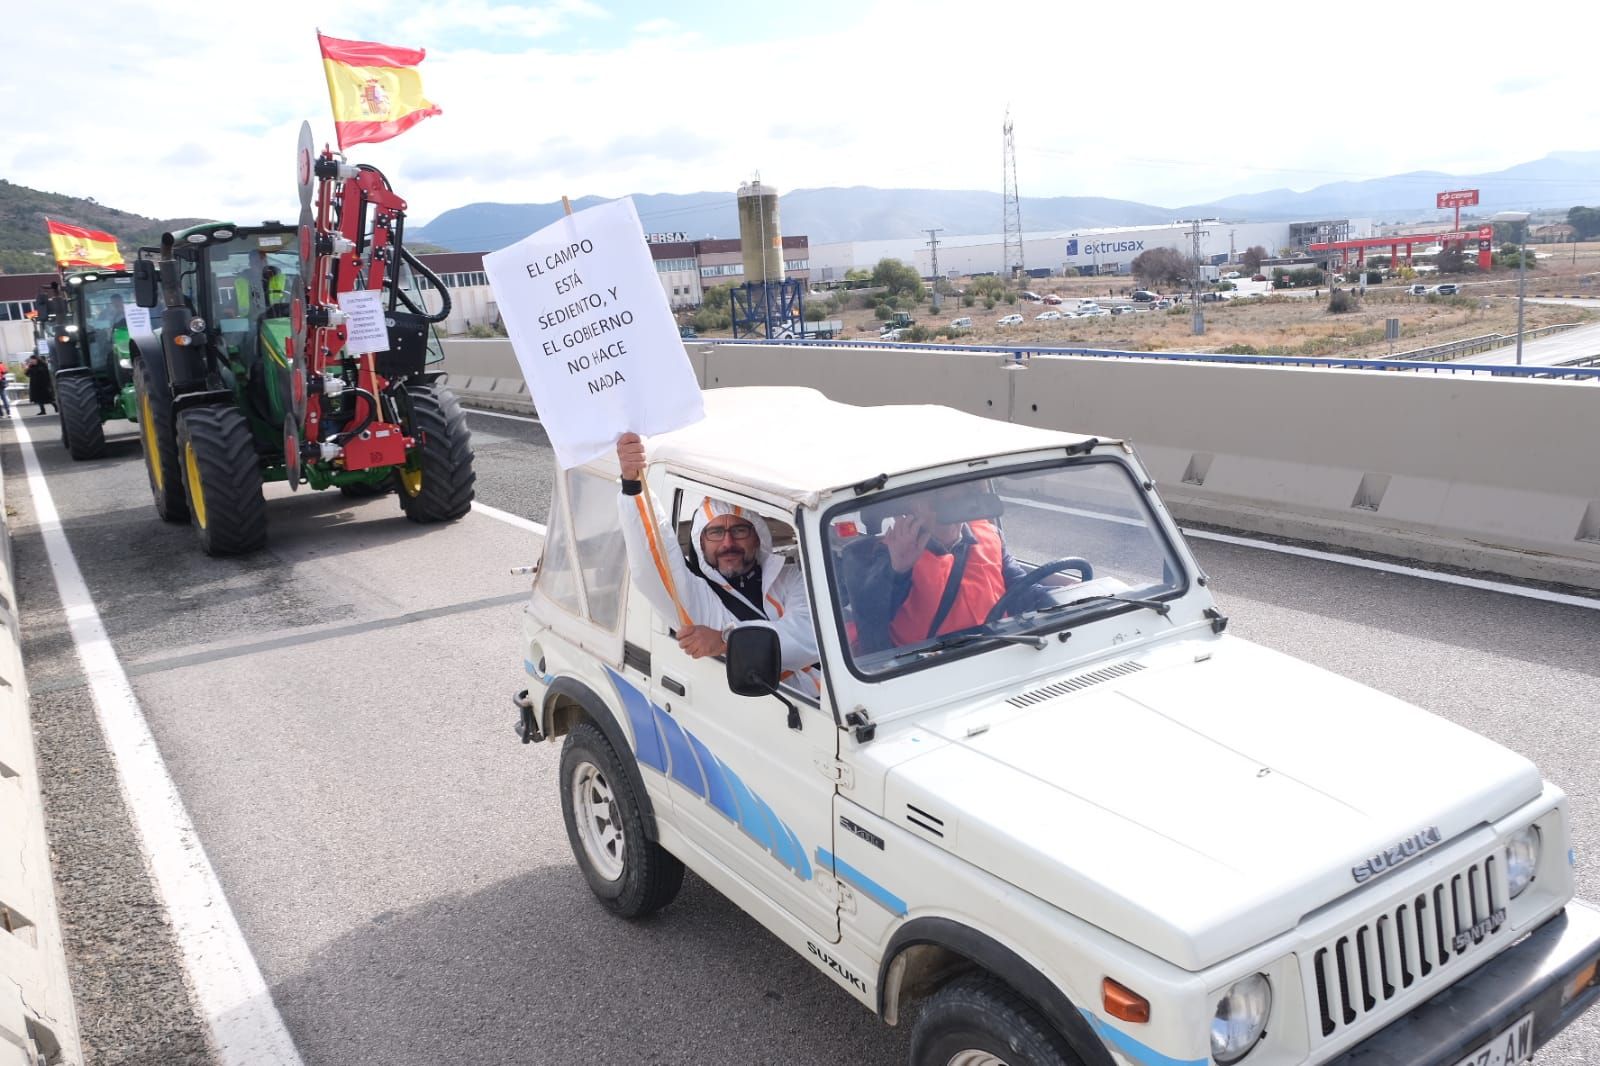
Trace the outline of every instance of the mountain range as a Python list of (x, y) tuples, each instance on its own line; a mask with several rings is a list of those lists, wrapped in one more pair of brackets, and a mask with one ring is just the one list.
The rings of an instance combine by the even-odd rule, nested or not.
[[(1435, 192), (1476, 187), (1485, 211), (1515, 209), (1563, 215), (1571, 205), (1600, 204), (1600, 151), (1561, 152), (1491, 173), (1465, 174), (1419, 171), (1368, 180), (1332, 182), (1303, 192), (1285, 189), (1232, 196), (1211, 202), (1168, 207), (1097, 197), (1020, 198), (1022, 226), (1028, 232), (1158, 224), (1199, 217), (1215, 217), (1238, 221), (1305, 220), (1352, 217), (1397, 222), (1441, 217), (1434, 205)], [(778, 198), (782, 232), (808, 236), (812, 244), (921, 237), (930, 226), (942, 228), (946, 236), (1001, 232), (1002, 197), (998, 192), (855, 188), (794, 189)], [(463, 252), (503, 247), (562, 216), (560, 202), (537, 204), (476, 203), (448, 210), (424, 225), (409, 229), (411, 239)], [(691, 239), (738, 236), (737, 215), (732, 191), (681, 194), (637, 194), (633, 198), (647, 232), (683, 232)], [(589, 196), (572, 201), (574, 210), (604, 202), (604, 198)]]

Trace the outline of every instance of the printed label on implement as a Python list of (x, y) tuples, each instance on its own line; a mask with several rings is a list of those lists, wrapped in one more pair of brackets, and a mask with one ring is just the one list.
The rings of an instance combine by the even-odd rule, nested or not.
[(529, 390), (561, 466), (568, 469), (610, 452), (618, 435), (631, 430), (648, 436), (690, 424), (703, 416), (702, 395), (684, 350), (632, 200), (626, 199), (594, 207), (562, 219), (510, 247), (484, 257), (484, 267)]
[(390, 350), (386, 316), (382, 303), (382, 292), (378, 290), (355, 290), (338, 294), (339, 307), (347, 314), (347, 336), (346, 351), (353, 355)]

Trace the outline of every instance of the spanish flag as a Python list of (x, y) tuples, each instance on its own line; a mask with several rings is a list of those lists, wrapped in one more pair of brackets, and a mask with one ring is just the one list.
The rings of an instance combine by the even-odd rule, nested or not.
[(395, 137), (427, 117), (440, 114), (441, 110), (423, 97), (420, 76), (416, 68), (425, 56), (425, 51), (372, 42), (352, 41), (325, 36), (318, 33), (335, 123), (336, 135), (341, 151), (356, 144), (380, 142)]
[(114, 236), (105, 232), (82, 228), (46, 218), (46, 224), (56, 262), (59, 267), (99, 267), (112, 270), (123, 270), (125, 265)]

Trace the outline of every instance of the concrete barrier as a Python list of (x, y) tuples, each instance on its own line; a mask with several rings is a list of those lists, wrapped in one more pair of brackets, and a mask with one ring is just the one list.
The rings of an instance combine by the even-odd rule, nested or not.
[[(51, 1066), (82, 1063), (76, 1012), (68, 980), (46, 836), (29, 712), (31, 700), (23, 670), (8, 524), (0, 516), (0, 828), (0, 995), (0, 1066)], [(4, 510), (4, 489), (0, 482), (0, 515)]]
[[(1591, 383), (1329, 369), (1037, 356), (1015, 370), (999, 355), (889, 348), (874, 350), (777, 345), (690, 345), (685, 347), (704, 387), (768, 384), (810, 385), (841, 401), (862, 404), (933, 402), (1004, 420), (1130, 439), (1153, 473), (1171, 510), (1181, 519), (1457, 567), (1600, 590), (1600, 389)], [(508, 343), (497, 367), (486, 348), (463, 353), (463, 362), (491, 381), (517, 372)]]

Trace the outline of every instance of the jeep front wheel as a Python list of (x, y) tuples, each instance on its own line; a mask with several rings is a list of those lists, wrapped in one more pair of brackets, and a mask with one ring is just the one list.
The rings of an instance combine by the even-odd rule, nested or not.
[(909, 1066), (1082, 1066), (1081, 1061), (1043, 1016), (1009, 987), (986, 973), (960, 977), (933, 994), (926, 1002), (912, 1032)]
[(645, 835), (639, 803), (617, 753), (598, 727), (586, 721), (573, 726), (563, 748), (559, 777), (564, 821), (575, 858), (592, 891), (611, 912), (628, 919), (643, 917), (669, 904), (681, 888), (684, 870), (680, 861)]

